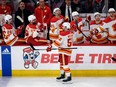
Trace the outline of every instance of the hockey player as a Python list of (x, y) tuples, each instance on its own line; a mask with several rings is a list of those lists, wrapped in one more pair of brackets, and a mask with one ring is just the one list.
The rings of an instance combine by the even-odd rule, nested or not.
[(29, 37), (34, 35), (34, 32), (37, 32), (36, 19), (37, 18), (33, 15), (29, 15), (31, 16), (28, 16), (28, 21), (30, 22), (26, 27), (25, 38)]
[(4, 18), (5, 23), (2, 27), (3, 37), (3, 39), (6, 45), (10, 45), (10, 46), (14, 44), (18, 39), (15, 28), (13, 27), (12, 22), (12, 16), (10, 15), (6, 15)]
[(62, 81), (63, 83), (70, 82), (71, 82), (72, 79), (70, 69), (68, 65), (70, 54), (71, 56), (72, 50), (70, 49), (66, 49), (67, 47), (71, 47), (72, 45), (72, 37), (73, 35), (70, 31), (70, 23), (69, 22), (65, 22), (62, 24), (63, 30), (64, 31), (60, 31), (59, 36), (60, 37), (56, 40), (54, 40), (52, 46), (50, 46), (47, 48), (47, 52), (52, 50), (50, 49), (54, 46), (58, 47), (59, 55), (60, 69), (60, 73), (61, 75), (55, 79), (59, 80), (57, 81)]
[(101, 14), (99, 12), (95, 12), (94, 15), (94, 21), (93, 19), (90, 23), (90, 30), (91, 30), (100, 26), (101, 25), (103, 25), (103, 20), (101, 20)]
[(55, 8), (53, 12), (53, 13), (55, 16), (51, 19), (50, 24), (50, 33), (49, 31), (50, 40), (54, 40), (58, 38), (60, 30), (61, 30), (61, 26), (64, 21), (64, 18), (61, 14), (61, 10), (59, 8)]
[(97, 44), (103, 44), (108, 42), (108, 31), (102, 27), (103, 23), (103, 21), (101, 19), (101, 14), (99, 12), (95, 12), (94, 15), (95, 20), (92, 20), (90, 23), (91, 39), (91, 42)]
[(73, 38), (73, 43), (76, 44), (80, 44), (84, 42), (84, 37), (80, 31), (79, 30), (83, 31), (82, 30), (82, 18), (79, 17), (79, 13), (76, 11), (75, 11), (72, 13), (73, 21), (70, 22), (71, 26), (71, 31), (75, 32), (74, 33)]
[(116, 45), (116, 12), (114, 8), (110, 8), (108, 11), (109, 15), (107, 18), (105, 18), (104, 22), (106, 23), (102, 26), (105, 28), (107, 28), (109, 33), (108, 38), (110, 42), (114, 44), (115, 43)]
[(48, 41), (44, 42), (41, 42), (40, 39), (45, 40), (47, 39), (41, 38), (41, 32), (40, 28), (38, 28), (36, 21), (36, 17), (34, 15), (30, 15), (28, 18), (29, 23), (30, 22), (26, 27), (25, 38), (28, 40), (26, 42), (29, 44), (36, 45), (40, 45), (48, 43), (46, 42)]

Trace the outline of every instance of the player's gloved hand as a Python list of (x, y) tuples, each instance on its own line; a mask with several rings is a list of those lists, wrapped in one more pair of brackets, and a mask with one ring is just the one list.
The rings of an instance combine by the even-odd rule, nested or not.
[(100, 32), (96, 29), (94, 29), (92, 32), (93, 35), (96, 35)]
[(41, 33), (42, 32), (45, 30), (46, 30), (46, 28), (45, 24), (40, 24), (38, 27)]
[(91, 21), (91, 16), (90, 15), (86, 17), (86, 21), (88, 22)]
[(112, 24), (113, 31), (116, 31), (116, 22), (113, 26)]
[(23, 25), (19, 26), (15, 31), (16, 35), (17, 35), (21, 34), (24, 27)]
[(97, 34), (96, 36), (98, 40), (99, 39), (102, 37), (101, 34)]
[(48, 40), (47, 43), (51, 45), (53, 42), (52, 40)]
[(46, 50), (48, 52), (52, 50), (52, 46), (48, 46)]
[(89, 36), (85, 39), (88, 41), (92, 40), (91, 39), (91, 36)]
[(38, 27), (40, 32), (43, 32), (43, 24), (40, 24)]

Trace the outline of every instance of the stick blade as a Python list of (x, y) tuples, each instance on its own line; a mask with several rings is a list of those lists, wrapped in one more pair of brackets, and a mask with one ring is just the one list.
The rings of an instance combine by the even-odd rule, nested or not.
[(30, 44), (30, 47), (34, 50), (36, 50), (32, 44)]
[(116, 62), (116, 58), (112, 57), (111, 59)]

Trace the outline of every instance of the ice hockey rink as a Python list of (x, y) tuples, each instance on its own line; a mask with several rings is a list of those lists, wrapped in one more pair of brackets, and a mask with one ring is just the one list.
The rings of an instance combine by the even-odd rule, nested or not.
[(116, 77), (73, 77), (72, 84), (62, 84), (61, 82), (57, 82), (55, 79), (55, 77), (0, 77), (0, 87), (116, 87)]

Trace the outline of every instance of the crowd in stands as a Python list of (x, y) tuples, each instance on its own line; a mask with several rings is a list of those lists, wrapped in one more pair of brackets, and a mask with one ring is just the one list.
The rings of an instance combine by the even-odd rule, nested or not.
[[(81, 44), (87, 42), (95, 44), (100, 44), (111, 43), (116, 44), (116, 12), (114, 8), (113, 7), (109, 8), (108, 13), (107, 11), (108, 15), (103, 21), (101, 18), (101, 13), (104, 12), (104, 6), (105, 0), (12, 0), (7, 0), (1, 0), (0, 9), (0, 44), (3, 45), (10, 45), (19, 44), (18, 42), (37, 45), (40, 44), (47, 43), (47, 40), (51, 40), (54, 41), (54, 39), (58, 39), (59, 34), (62, 30), (62, 23), (67, 22), (71, 23), (70, 24), (70, 30), (74, 33), (73, 40), (74, 44)], [(93, 13), (93, 15), (94, 19), (91, 20), (91, 16), (86, 16), (84, 19), (80, 17), (80, 13)], [(6, 4), (8, 3), (6, 2), (11, 2), (15, 4), (12, 5)], [(18, 3), (17, 5), (16, 3), (17, 1)]]

